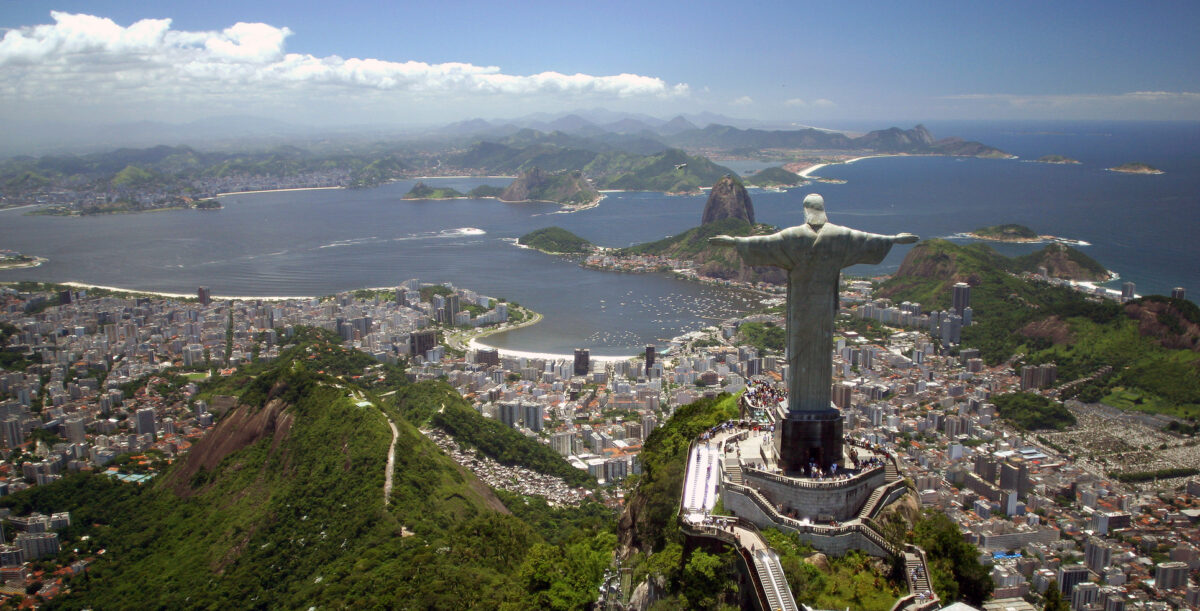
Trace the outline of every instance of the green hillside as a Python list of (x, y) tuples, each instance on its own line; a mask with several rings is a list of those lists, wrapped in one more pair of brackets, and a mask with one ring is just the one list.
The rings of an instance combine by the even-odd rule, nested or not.
[(762, 224), (752, 225), (741, 219), (728, 218), (690, 229), (677, 235), (653, 242), (633, 246), (619, 250), (618, 255), (655, 255), (694, 261), (698, 264), (698, 270), (703, 275), (711, 277), (755, 282), (759, 280), (774, 282), (782, 282), (784, 278), (782, 271), (777, 268), (767, 267), (754, 268), (745, 266), (734, 248), (709, 244), (708, 238), (722, 234), (736, 236), (762, 235), (773, 232), (775, 228)]
[(1013, 259), (1012, 271), (1036, 273), (1043, 266), (1051, 277), (1080, 281), (1103, 281), (1109, 278), (1109, 271), (1096, 260), (1077, 249), (1058, 243), (1051, 243), (1038, 251)]
[(590, 242), (560, 227), (554, 226), (536, 230), (520, 237), (517, 243), (545, 252), (553, 254), (580, 254), (590, 252), (593, 247)]
[(605, 189), (675, 192), (699, 192), (702, 187), (708, 187), (724, 176), (734, 172), (703, 157), (689, 155), (678, 149), (670, 149), (659, 154), (648, 156), (625, 154), (604, 154), (583, 169), (590, 175), (597, 176), (596, 183), (598, 188)]
[(1004, 224), (980, 228), (973, 231), (974, 235), (1000, 240), (1025, 239), (1036, 239), (1040, 236), (1031, 229), (1025, 226), (1017, 224)]
[(472, 198), (493, 198), (497, 197), (503, 193), (504, 189), (505, 188), (488, 185), (480, 185), (470, 190), (467, 195)]
[(1073, 390), (1081, 400), (1096, 401), (1102, 399), (1113, 406), (1200, 418), (1200, 315), (1190, 303), (1154, 295), (1123, 306), (1113, 301), (1087, 297), (1080, 292), (1035, 281), (1025, 281), (1011, 273), (1016, 264), (983, 244), (958, 245), (942, 240), (928, 240), (913, 246), (897, 273), (882, 285), (878, 295), (897, 301), (918, 301), (927, 310), (948, 308), (952, 284), (965, 281), (972, 286), (971, 301), (974, 324), (962, 330), (963, 345), (980, 349), (985, 361), (996, 365), (1016, 354), (1024, 354), (1023, 363), (1056, 362), (1059, 381), (1065, 382), (1091, 375), (1102, 367), (1111, 366), (1114, 373)]
[(434, 199), (451, 199), (464, 197), (463, 193), (451, 188), (434, 188), (422, 182), (417, 182), (403, 197), (403, 199), (413, 200)]
[[(343, 372), (361, 372), (359, 356), (320, 335), (288, 351), (273, 366), (237, 383), (243, 401), (182, 459), (145, 487), (115, 482), (102, 475), (80, 473), (0, 500), (0, 504), (20, 510), (71, 511), (76, 518), (63, 553), (95, 558), (88, 571), (65, 584), (72, 590), (53, 601), (60, 608), (429, 608), (582, 608), (591, 599), (616, 542), (603, 508), (591, 503), (577, 509), (556, 509), (506, 493), (503, 500), (439, 450), (402, 416), (402, 411), (432, 413), (445, 397), (424, 384), (410, 385), (377, 369), (370, 382), (379, 388), (400, 385), (404, 410), (347, 380)], [(394, 487), (386, 505), (384, 501), (384, 473), (391, 434), (389, 417), (398, 430)], [(518, 518), (505, 503), (520, 508)]]
[(803, 178), (797, 174), (786, 170), (781, 167), (771, 167), (759, 171), (745, 179), (746, 184), (761, 187), (786, 186), (793, 186), (802, 184), (805, 182)]
[(546, 172), (535, 166), (521, 173), (498, 197), (501, 201), (517, 202), (528, 201), (546, 201), (569, 205), (580, 205), (593, 203), (601, 197), (579, 170), (555, 172)]

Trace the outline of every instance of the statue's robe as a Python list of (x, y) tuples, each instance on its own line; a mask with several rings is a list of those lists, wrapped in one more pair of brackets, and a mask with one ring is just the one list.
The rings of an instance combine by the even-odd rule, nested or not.
[(746, 264), (780, 267), (788, 271), (787, 318), (787, 360), (790, 370), (789, 411), (817, 411), (831, 409), (832, 368), (831, 362), (833, 322), (836, 312), (840, 270), (856, 264), (878, 264), (886, 257), (896, 237), (863, 232), (827, 223), (816, 230), (807, 224), (789, 228), (770, 235), (736, 238), (736, 248)]

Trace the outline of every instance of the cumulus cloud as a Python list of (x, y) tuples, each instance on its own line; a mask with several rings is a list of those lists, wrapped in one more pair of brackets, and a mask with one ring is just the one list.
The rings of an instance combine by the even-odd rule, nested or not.
[(748, 96), (742, 96), (735, 99), (730, 103), (735, 106), (747, 106), (753, 104), (754, 100)]
[(0, 100), (6, 101), (122, 94), (149, 99), (184, 95), (249, 97), (290, 92), (345, 94), (348, 90), (370, 96), (402, 91), (418, 94), (505, 94), (509, 95), (558, 94), (617, 98), (687, 96), (687, 84), (671, 85), (659, 78), (627, 73), (613, 75), (565, 74), (552, 71), (529, 75), (505, 74), (500, 67), (451, 62), (432, 64), (413, 60), (400, 62), (369, 58), (322, 57), (285, 51), (285, 41), (292, 33), (288, 28), (259, 23), (238, 23), (219, 31), (184, 31), (171, 29), (171, 19), (145, 19), (125, 27), (101, 16), (51, 12), (54, 23), (9, 30), (0, 41)]

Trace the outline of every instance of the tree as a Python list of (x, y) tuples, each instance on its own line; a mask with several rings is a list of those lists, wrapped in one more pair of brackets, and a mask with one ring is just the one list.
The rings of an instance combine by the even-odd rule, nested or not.
[(1057, 580), (1053, 580), (1049, 584), (1044, 597), (1044, 611), (1070, 611), (1070, 605), (1061, 592)]

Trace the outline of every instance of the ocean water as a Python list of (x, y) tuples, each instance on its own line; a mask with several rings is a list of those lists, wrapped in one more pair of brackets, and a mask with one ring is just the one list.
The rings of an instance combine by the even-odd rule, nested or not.
[[(226, 196), (223, 211), (172, 211), (149, 214), (78, 218), (26, 216), (22, 211), (0, 211), (0, 247), (50, 258), (37, 269), (0, 271), (0, 280), (75, 281), (141, 290), (188, 293), (205, 284), (217, 295), (322, 295), (360, 287), (393, 286), (408, 278), (451, 283), (529, 306), (547, 315), (540, 325), (487, 339), (494, 346), (516, 350), (565, 354), (584, 346), (598, 355), (622, 355), (751, 309), (756, 301), (745, 293), (685, 282), (660, 274), (623, 274), (582, 269), (572, 262), (514, 246), (514, 239), (537, 228), (558, 225), (604, 246), (624, 246), (662, 238), (698, 225), (705, 196), (672, 197), (657, 193), (612, 193), (597, 208), (564, 215), (552, 204), (509, 204), (492, 200), (402, 201), (415, 181), (404, 181), (373, 189), (287, 192)], [(1041, 233), (1087, 241), (1084, 251), (1138, 286), (1138, 293), (1160, 293), (1182, 285), (1193, 300), (1200, 289), (1200, 222), (1200, 124), (928, 124), (936, 135), (952, 134), (988, 143), (1023, 157), (1019, 161), (917, 157), (871, 159), (824, 168), (817, 174), (848, 181), (774, 193), (751, 190), (757, 220), (785, 227), (803, 222), (802, 199), (810, 191), (823, 194), (831, 222), (878, 233), (912, 232), (924, 237), (946, 237), (995, 223), (1022, 223)], [(909, 247), (898, 245), (880, 265), (851, 267), (848, 273), (864, 275), (895, 271)], [(1108, 166), (1139, 160), (1167, 171), (1161, 176), (1128, 176), (1105, 171)], [(464, 191), (480, 184), (506, 185), (507, 179), (426, 179)], [(1064, 154), (1083, 161), (1079, 166), (1036, 164), (1026, 160), (1047, 154)], [(1007, 255), (1028, 252), (1033, 246), (1000, 246)]]

